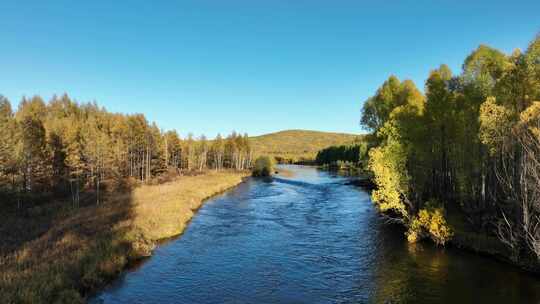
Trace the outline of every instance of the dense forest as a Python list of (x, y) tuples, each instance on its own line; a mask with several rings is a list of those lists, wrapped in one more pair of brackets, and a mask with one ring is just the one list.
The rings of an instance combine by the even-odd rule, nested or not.
[(402, 81), (392, 75), (365, 103), (362, 110), (361, 124), (372, 133), (366, 138), (370, 147), (368, 167), (372, 173), (377, 187), (372, 196), (378, 208), (393, 220), (404, 223), (408, 228), (407, 236), (410, 241), (428, 237), (440, 245), (452, 238), (454, 228), (447, 222), (452, 216), (461, 215), (481, 232), (498, 238), (511, 252), (511, 257), (514, 261), (540, 258), (540, 35), (533, 40), (525, 51), (515, 50), (511, 55), (482, 44), (465, 59), (460, 74), (454, 74), (445, 64), (430, 72), (423, 94), (410, 79)]
[(202, 171), (206, 169), (220, 170), (227, 168), (242, 170), (251, 166), (253, 153), (247, 135), (239, 135), (234, 132), (225, 139), (218, 135), (215, 140), (209, 141), (203, 136), (195, 139), (191, 134), (182, 140), (176, 131), (163, 131), (154, 123), (149, 123), (143, 114), (124, 115), (108, 112), (94, 103), (77, 103), (65, 95), (60, 97), (54, 96), (48, 103), (38, 96), (22, 99), (17, 110), (13, 111), (10, 103), (5, 97), (0, 97), (0, 168), (0, 196), (4, 207), (20, 208), (58, 197), (68, 197), (74, 206), (78, 206), (82, 192), (92, 193), (96, 203), (100, 204), (100, 190), (120, 184), (130, 179), (145, 183), (165, 173), (175, 174), (185, 172)]

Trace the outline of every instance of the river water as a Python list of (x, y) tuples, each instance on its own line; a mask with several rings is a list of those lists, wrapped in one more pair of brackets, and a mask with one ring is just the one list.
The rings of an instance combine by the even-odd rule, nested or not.
[(458, 250), (438, 248), (430, 244), (408, 244), (399, 228), (386, 226), (378, 216), (367, 192), (348, 184), (348, 179), (309, 167), (287, 166), (294, 174), (288, 177), (278, 176), (272, 180), (250, 179), (232, 190), (208, 201), (199, 211), (182, 236), (159, 246), (153, 256), (136, 268), (129, 271), (92, 299), (91, 303), (526, 303), (540, 303), (540, 279), (494, 260)]

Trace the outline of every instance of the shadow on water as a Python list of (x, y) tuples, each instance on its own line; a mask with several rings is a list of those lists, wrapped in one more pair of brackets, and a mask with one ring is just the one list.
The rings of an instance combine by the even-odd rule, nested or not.
[(333, 185), (343, 185), (343, 183), (336, 182), (334, 183), (317, 184), (311, 183), (305, 181), (286, 179), (277, 177), (273, 177), (271, 181), (268, 182), (282, 183), (290, 185), (308, 188), (318, 189), (327, 187), (331, 187)]
[(540, 281), (537, 277), (523, 272), (511, 266), (492, 259), (454, 248), (441, 248), (429, 243), (424, 242), (413, 244), (408, 243), (403, 236), (403, 228), (394, 226), (380, 225), (380, 242), (375, 270), (375, 287), (372, 294), (372, 300), (376, 303), (540, 303)]

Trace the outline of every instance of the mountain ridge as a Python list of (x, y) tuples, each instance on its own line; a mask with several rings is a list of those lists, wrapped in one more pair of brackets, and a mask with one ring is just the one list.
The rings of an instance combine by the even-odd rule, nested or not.
[(352, 143), (361, 138), (362, 134), (356, 134), (320, 131), (297, 129), (289, 129), (251, 137), (249, 139), (256, 155), (268, 155), (274, 157), (280, 161), (289, 162), (305, 161), (314, 159), (318, 151), (327, 147), (334, 145), (340, 145)]

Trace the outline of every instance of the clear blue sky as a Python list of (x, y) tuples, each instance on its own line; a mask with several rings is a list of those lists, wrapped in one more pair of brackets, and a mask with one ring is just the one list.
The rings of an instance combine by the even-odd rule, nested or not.
[(136, 1), (13, 1), (1, 0), (0, 5), (0, 92), (16, 105), (22, 96), (38, 94), (49, 100), (53, 93), (66, 92), (79, 101), (96, 101), (111, 111), (129, 113), (140, 112), (165, 129), (176, 128), (183, 136), (188, 132), (213, 136), (218, 132), (226, 133), (235, 130), (255, 135), (290, 128), (359, 133), (360, 104), (391, 74), (414, 80), (420, 88), (430, 70), (445, 62), (457, 73), (465, 56), (482, 42), (508, 52), (515, 48), (524, 48), (540, 29), (540, 1), (418, 1), (319, 1), (311, 0), (269, 1), (258, 0)]

